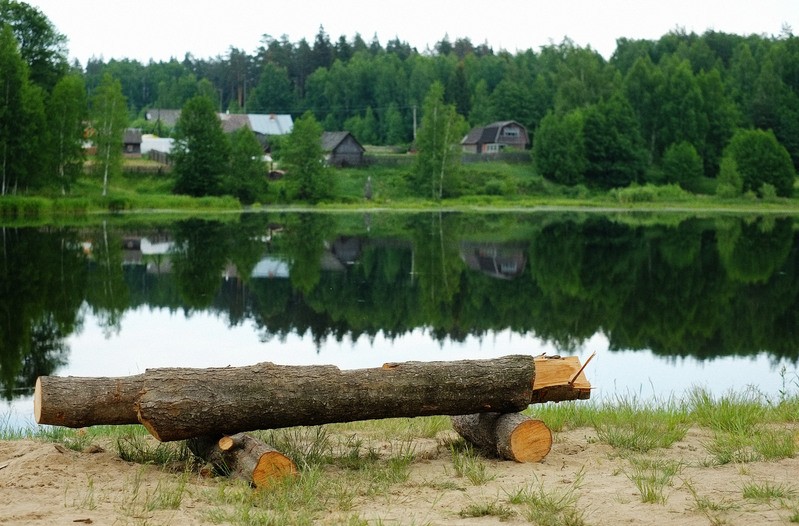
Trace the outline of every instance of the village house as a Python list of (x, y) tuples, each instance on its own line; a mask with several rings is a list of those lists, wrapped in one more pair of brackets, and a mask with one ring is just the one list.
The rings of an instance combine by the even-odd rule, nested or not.
[(142, 130), (138, 128), (128, 128), (124, 130), (123, 141), (123, 152), (127, 155), (139, 155), (143, 152), (141, 151), (142, 139)]
[(327, 164), (340, 167), (345, 166), (360, 166), (364, 164), (364, 157), (365, 149), (349, 131), (338, 131), (336, 132), (324, 132), (321, 139), (322, 143), (322, 147), (325, 153)]
[(463, 153), (480, 154), (496, 154), (509, 147), (522, 150), (530, 146), (529, 136), (526, 128), (516, 121), (500, 121), (472, 129), (464, 138), (461, 143)]

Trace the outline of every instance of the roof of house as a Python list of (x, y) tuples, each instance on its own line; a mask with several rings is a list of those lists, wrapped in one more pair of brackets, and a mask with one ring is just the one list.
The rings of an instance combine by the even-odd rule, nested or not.
[(363, 148), (351, 133), (347, 131), (326, 132), (323, 132), (322, 138), (321, 138), (323, 150), (329, 152), (335, 150), (349, 135), (363, 150)]
[(151, 121), (156, 121), (160, 120), (164, 124), (171, 127), (175, 126), (180, 114), (180, 109), (163, 109), (157, 108), (155, 109), (151, 109), (146, 112), (146, 120)]
[(138, 128), (126, 128), (123, 137), (123, 144), (140, 144), (142, 141), (142, 130)]
[(251, 128), (250, 121), (247, 115), (241, 114), (237, 114), (219, 113), (218, 116), (221, 122), (223, 131), (226, 133), (231, 133), (243, 127), (247, 127)]
[[(284, 135), (292, 132), (293, 126), (293, 120), (290, 114), (239, 114), (217, 113), (225, 132), (232, 132), (246, 125), (256, 133), (262, 135)], [(168, 126), (175, 126), (180, 117), (181, 109), (150, 109), (146, 115), (148, 120), (159, 120)]]
[(285, 114), (278, 115), (274, 114), (248, 114), (251, 129), (255, 132), (264, 135), (282, 135), (291, 133), (293, 126), (293, 121), (291, 115)]
[(525, 128), (522, 125), (515, 121), (499, 121), (486, 125), (486, 126), (473, 128), (464, 138), (461, 142), (461, 144), (479, 144), (492, 143), (496, 142), (502, 129), (511, 124), (515, 124), (523, 128)]

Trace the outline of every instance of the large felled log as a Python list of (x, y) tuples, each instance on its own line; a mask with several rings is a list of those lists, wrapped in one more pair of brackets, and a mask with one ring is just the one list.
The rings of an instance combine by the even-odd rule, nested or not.
[(278, 451), (245, 432), (230, 436), (223, 436), (219, 438), (207, 436), (189, 439), (186, 444), (193, 453), (211, 463), (217, 471), (233, 478), (243, 480), (260, 488), (267, 487), (276, 481), (297, 473), (297, 468), (293, 461)]
[(461, 415), (451, 417), (453, 429), (469, 442), (490, 453), (504, 459), (520, 462), (538, 462), (544, 459), (551, 449), (552, 441), (552, 435), (551, 431), (544, 422), (518, 413), (501, 414), (497, 413), (483, 413), (479, 414)]
[(528, 404), (589, 398), (591, 386), (585, 375), (577, 357), (547, 357), (510, 356), (491, 360), (469, 360), (450, 362), (410, 362), (385, 365), (381, 368), (344, 371), (332, 366), (282, 366), (266, 363), (247, 367), (207, 369), (150, 369), (143, 374), (121, 378), (41, 377), (37, 379), (34, 400), (34, 412), (37, 423), (76, 427), (104, 424), (144, 424), (157, 439), (170, 440), (259, 429), (391, 417), (443, 414), (468, 414), (487, 411), (512, 412), (522, 409)]
[[(341, 370), (333, 366), (286, 366), (264, 363), (246, 367), (198, 369), (174, 368), (151, 369), (129, 381), (140, 386), (123, 390), (128, 402), (116, 404), (122, 415), (116, 416), (116, 423), (141, 422), (158, 440), (167, 441), (208, 435), (229, 434), (252, 430), (381, 418), (467, 414), (486, 411), (513, 412), (526, 408), (532, 398), (535, 365), (530, 356), (516, 355), (487, 360), (466, 360), (446, 362), (403, 362), (370, 369)], [(82, 409), (78, 425), (66, 417), (74, 412), (64, 408), (71, 405), (77, 392), (82, 403), (90, 403), (91, 396), (84, 388), (88, 386), (100, 393), (108, 393), (119, 379), (106, 379), (108, 386), (78, 378), (43, 377), (38, 380), (34, 403), (37, 422), (74, 427), (108, 423), (101, 420), (90, 422), (85, 417), (98, 411)], [(51, 396), (49, 390), (57, 386), (59, 397)]]

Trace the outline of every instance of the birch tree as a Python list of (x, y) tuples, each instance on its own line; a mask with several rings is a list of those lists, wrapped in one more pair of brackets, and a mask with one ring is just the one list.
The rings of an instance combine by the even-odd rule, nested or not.
[(92, 138), (97, 149), (95, 167), (96, 173), (102, 174), (103, 184), (102, 196), (107, 196), (109, 176), (121, 174), (122, 160), (123, 135), (127, 124), (127, 115), (126, 100), (122, 92), (121, 83), (106, 73), (92, 100), (91, 119), (94, 130)]
[(416, 160), (413, 178), (416, 187), (421, 195), (427, 195), (437, 201), (448, 195), (454, 195), (458, 193), (459, 179), (460, 153), (454, 146), (464, 134), (465, 128), (463, 118), (458, 115), (453, 105), (444, 105), (444, 89), (440, 82), (434, 82), (425, 98), (421, 126), (417, 136), (417, 145), (419, 152)]

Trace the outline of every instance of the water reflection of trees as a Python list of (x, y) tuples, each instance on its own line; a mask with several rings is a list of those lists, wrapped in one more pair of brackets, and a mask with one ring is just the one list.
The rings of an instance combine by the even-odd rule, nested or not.
[[(725, 355), (750, 355), (763, 351), (776, 358), (799, 359), (799, 272), (796, 234), (792, 219), (774, 218), (687, 219), (675, 225), (636, 226), (601, 216), (567, 217), (560, 221), (535, 215), (480, 216), (434, 213), (383, 218), (372, 216), (368, 226), (336, 215), (250, 214), (224, 221), (189, 220), (132, 232), (107, 225), (80, 229), (4, 229), (0, 259), (0, 375), (4, 397), (11, 397), (19, 386), (30, 386), (39, 374), (50, 374), (68, 358), (65, 338), (80, 328), (84, 304), (110, 331), (118, 327), (125, 311), (143, 306), (178, 311), (210, 310), (226, 318), (231, 325), (251, 322), (264, 340), (300, 333), (321, 344), (324, 339), (393, 338), (421, 328), (437, 339), (461, 340), (505, 329), (550, 340), (563, 350), (573, 349), (600, 331), (608, 337), (612, 349), (650, 349), (659, 355), (707, 358)], [(122, 248), (131, 238), (150, 248), (147, 236), (167, 247), (157, 254), (131, 255)]]

